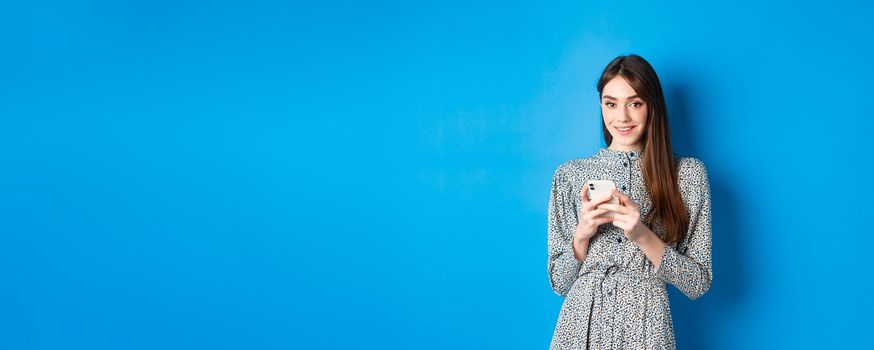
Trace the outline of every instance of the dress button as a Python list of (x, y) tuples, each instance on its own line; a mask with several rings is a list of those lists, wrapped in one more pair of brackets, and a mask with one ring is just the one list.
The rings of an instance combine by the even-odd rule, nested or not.
[(622, 243), (622, 239), (623, 238), (619, 237), (616, 239), (617, 243)]
[(626, 190), (626, 186), (624, 184), (622, 187), (623, 192), (624, 191)]
[(628, 163), (627, 162), (623, 162), (623, 166), (627, 167), (628, 165)]

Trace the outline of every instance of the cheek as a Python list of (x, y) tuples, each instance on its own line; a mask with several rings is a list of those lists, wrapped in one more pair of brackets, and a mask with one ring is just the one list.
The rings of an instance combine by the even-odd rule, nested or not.
[(647, 115), (647, 109), (643, 108), (639, 110), (634, 114), (634, 119), (640, 124), (645, 124)]

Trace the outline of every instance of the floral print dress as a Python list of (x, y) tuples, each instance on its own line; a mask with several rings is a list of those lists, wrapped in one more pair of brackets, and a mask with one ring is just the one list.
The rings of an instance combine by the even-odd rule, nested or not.
[[(638, 246), (624, 236), (623, 230), (611, 224), (601, 225), (591, 240), (588, 252), (583, 261), (577, 260), (573, 253), (572, 238), (578, 219), (582, 186), (588, 180), (613, 180), (620, 191), (631, 197), (640, 207), (640, 217), (645, 217), (652, 209), (651, 199), (642, 177), (641, 150), (623, 151), (602, 148), (590, 157), (570, 160), (560, 165), (554, 173), (548, 207), (548, 274), (550, 286), (555, 293), (565, 298), (558, 315), (549, 349), (675, 349), (676, 345), (666, 285), (671, 283), (690, 299), (695, 300), (709, 290), (712, 281), (710, 188), (706, 168), (699, 159), (676, 155), (681, 195), (690, 217), (689, 230), (679, 244), (665, 246), (660, 267), (656, 269)], [(659, 224), (650, 230), (664, 240), (664, 233)]]

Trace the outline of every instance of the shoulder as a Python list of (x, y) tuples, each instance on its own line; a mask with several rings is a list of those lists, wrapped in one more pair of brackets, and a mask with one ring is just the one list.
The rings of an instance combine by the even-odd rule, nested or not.
[(677, 162), (678, 172), (682, 178), (683, 175), (695, 177), (707, 174), (707, 170), (705, 165), (703, 161), (698, 158), (689, 156), (681, 156), (674, 154)]
[(698, 158), (689, 156), (679, 156), (675, 154), (677, 161), (678, 177), (681, 187), (689, 188), (690, 187), (700, 188), (707, 185), (708, 181), (708, 175), (707, 168), (703, 161)]
[(591, 169), (596, 168), (599, 163), (604, 160), (596, 155), (598, 154), (594, 154), (587, 157), (580, 157), (564, 161), (556, 167), (553, 177), (554, 179), (559, 180), (578, 178), (582, 175), (588, 173)]

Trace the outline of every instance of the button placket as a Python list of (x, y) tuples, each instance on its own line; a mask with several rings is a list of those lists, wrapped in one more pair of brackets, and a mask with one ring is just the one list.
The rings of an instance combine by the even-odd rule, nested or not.
[(627, 165), (631, 160), (629, 156), (626, 156), (626, 160), (624, 164), (625, 164), (628, 169), (625, 174), (625, 179), (624, 183), (622, 187), (623, 192), (625, 192), (627, 187), (626, 186), (627, 183), (630, 186), (631, 183), (632, 167), (628, 167)]
[[(624, 266), (632, 259), (628, 259), (628, 246), (622, 244), (624, 240), (624, 230), (620, 230), (620, 234), (616, 239), (617, 246), (616, 249), (616, 261)], [(630, 188), (633, 170), (633, 167), (629, 166), (629, 162), (633, 161), (634, 152), (625, 154), (624, 164), (627, 170), (624, 174), (623, 185), (621, 186), (623, 193), (629, 196), (633, 195), (628, 191), (626, 190)]]

